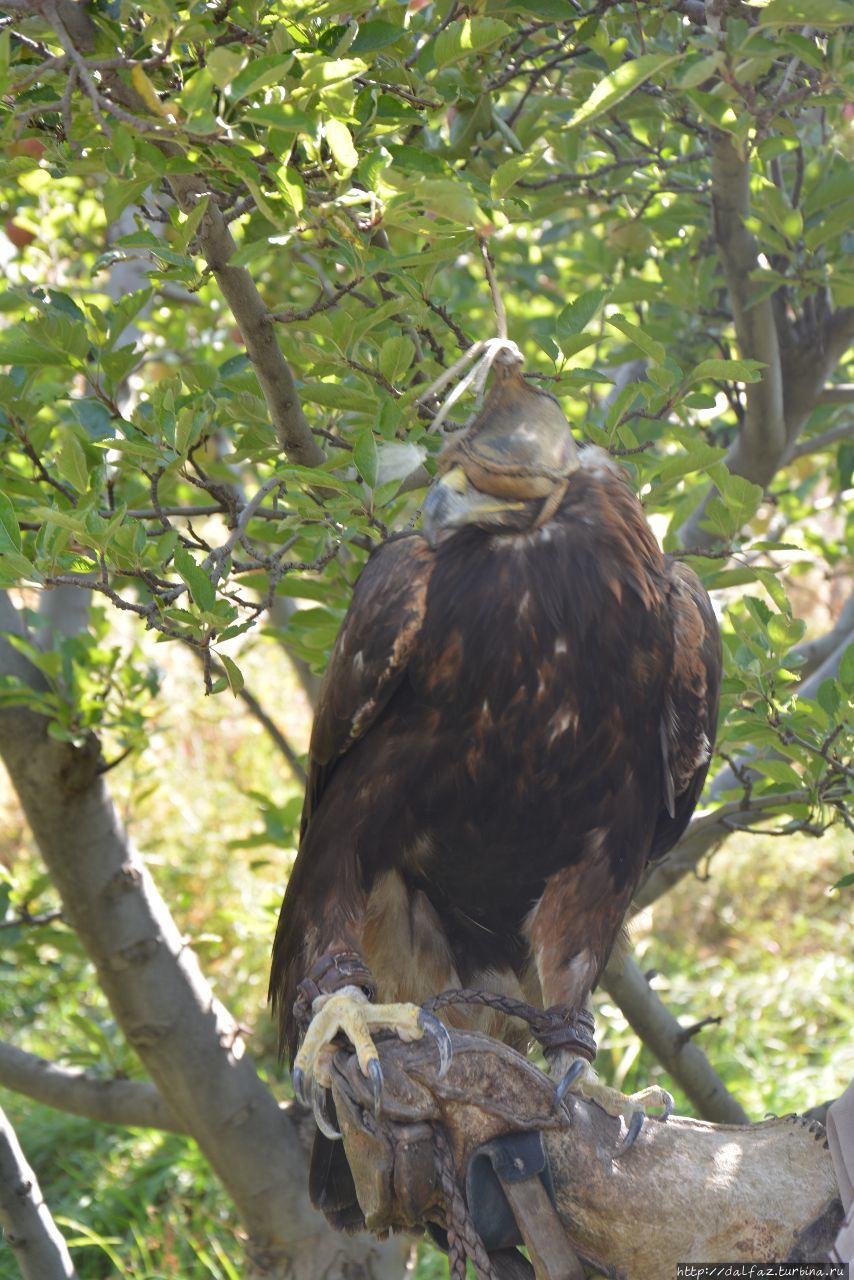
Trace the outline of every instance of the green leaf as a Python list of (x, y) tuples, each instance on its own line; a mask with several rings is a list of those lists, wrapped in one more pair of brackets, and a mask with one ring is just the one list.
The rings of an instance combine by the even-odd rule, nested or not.
[(644, 54), (632, 61), (624, 62), (597, 84), (592, 93), (567, 124), (566, 128), (573, 128), (583, 123), (587, 123), (612, 109), (653, 76), (679, 60), (682, 54)]
[(284, 77), (294, 61), (293, 54), (275, 54), (254, 58), (232, 79), (229, 95), (230, 102), (235, 103), (254, 92), (269, 85), (279, 83)]
[(613, 431), (621, 420), (632, 408), (640, 395), (640, 386), (638, 382), (630, 382), (618, 392), (609, 408), (605, 423), (609, 431)]
[(243, 675), (240, 669), (237, 665), (230, 657), (223, 653), (218, 652), (217, 657), (222, 664), (225, 671), (229, 686), (234, 696), (237, 696), (243, 688), (245, 683)]
[(403, 28), (382, 19), (377, 19), (361, 24), (355, 38), (349, 47), (349, 51), (354, 54), (360, 54), (373, 52), (379, 49), (385, 48), (394, 43), (405, 34)]
[(378, 454), (372, 430), (368, 429), (359, 433), (355, 440), (353, 452), (353, 460), (357, 470), (367, 486), (372, 489), (376, 487), (378, 471)]
[(686, 59), (676, 77), (676, 85), (681, 89), (693, 88), (714, 76), (725, 57), (724, 51), (717, 51), (713, 54), (694, 56)]
[(304, 401), (330, 408), (338, 408), (352, 412), (358, 412), (372, 415), (376, 413), (377, 406), (376, 399), (372, 394), (355, 390), (352, 386), (329, 382), (327, 383), (307, 384), (300, 388), (300, 397)]
[(753, 8), (760, 26), (804, 26), (817, 27), (822, 30), (836, 26), (847, 26), (854, 25), (854, 4), (847, 3), (843, 0), (771, 0), (766, 6)]
[(344, 81), (352, 81), (355, 77), (363, 75), (369, 70), (368, 63), (359, 59), (330, 59), (322, 55), (304, 71), (299, 87), (294, 96), (305, 96), (305, 90), (327, 89)]
[(129, 205), (138, 203), (143, 194), (151, 185), (151, 178), (148, 176), (131, 181), (124, 179), (106, 182), (102, 196), (104, 207), (104, 212), (108, 223), (114, 223)]
[(838, 714), (841, 703), (841, 699), (837, 682), (831, 678), (825, 678), (819, 687), (816, 694), (816, 700), (832, 721)]
[(512, 157), (498, 166), (493, 173), (490, 180), (490, 192), (493, 198), (499, 200), (519, 181), (538, 159), (537, 155), (526, 154)]
[(386, 339), (381, 348), (379, 355), (379, 367), (382, 374), (390, 383), (395, 384), (400, 377), (409, 369), (415, 356), (415, 346), (411, 339), (403, 335)]
[(57, 458), (57, 468), (61, 477), (69, 483), (80, 493), (85, 493), (89, 486), (89, 471), (84, 448), (72, 431), (64, 431), (61, 437), (62, 442)]
[(281, 190), (297, 217), (301, 214), (305, 206), (305, 189), (301, 175), (295, 170), (286, 165), (282, 165), (277, 172), (277, 180)]
[(14, 585), (20, 580), (34, 581), (38, 582), (42, 580), (41, 576), (28, 559), (19, 552), (0, 550), (0, 580), (5, 586)]
[(213, 609), (216, 602), (216, 592), (211, 580), (201, 567), (197, 565), (193, 557), (187, 549), (181, 546), (175, 548), (174, 561), (175, 567), (188, 588), (193, 601), (199, 609), (205, 612), (209, 612)]
[(783, 615), (779, 614), (771, 617), (768, 622), (767, 629), (768, 638), (774, 651), (779, 654), (784, 653), (801, 639), (806, 629), (806, 623), (801, 619), (788, 619)]
[(848, 692), (854, 691), (854, 644), (850, 644), (847, 648), (841, 659), (839, 674), (839, 680), (843, 688)]
[[(267, 104), (254, 105), (242, 115), (243, 121), (256, 127), (277, 129), (287, 133), (297, 134), (303, 131), (314, 130), (315, 122), (311, 115), (300, 109), (290, 102), (275, 102)], [(217, 149), (218, 156), (230, 148), (221, 147)]]
[(330, 119), (325, 126), (325, 134), (327, 142), (340, 172), (348, 176), (358, 164), (359, 157), (353, 142), (352, 136), (346, 124), (336, 119)]
[(434, 44), (434, 56), (436, 66), (441, 69), (483, 52), (497, 44), (513, 30), (508, 24), (498, 19), (486, 17), (474, 17), (450, 23), (436, 38)]
[(742, 528), (754, 515), (762, 501), (764, 494), (762, 486), (753, 483), (741, 476), (730, 473), (721, 465), (712, 476), (720, 492), (733, 523), (733, 532)]
[(559, 345), (560, 351), (567, 360), (596, 342), (597, 338), (595, 334), (580, 333), (562, 338)]
[(803, 785), (803, 780), (791, 765), (782, 760), (770, 759), (765, 760), (756, 759), (751, 762), (756, 771), (769, 778), (774, 782), (785, 785), (794, 789), (800, 789)]
[(761, 362), (753, 360), (733, 360), (712, 358), (701, 361), (691, 372), (686, 379), (686, 385), (706, 379), (717, 380), (730, 380), (746, 382), (755, 382), (761, 379), (761, 371), (767, 366)]
[(661, 484), (668, 484), (685, 475), (708, 470), (712, 466), (719, 463), (725, 453), (725, 449), (703, 443), (694, 446), (686, 452), (678, 454), (667, 459), (659, 470), (658, 479)]
[(21, 536), (15, 512), (11, 502), (7, 495), (0, 490), (0, 552), (21, 552)]
[[(220, 89), (225, 89), (232, 83), (247, 61), (247, 55), (245, 51), (232, 49), (222, 46), (212, 48), (208, 53), (206, 59), (206, 64), (214, 84)], [(254, 64), (256, 68), (258, 60)]]
[(625, 336), (656, 364), (663, 364), (666, 358), (666, 351), (662, 345), (644, 333), (642, 329), (627, 320), (620, 314), (606, 316), (606, 323), (615, 328)]
[(555, 337), (560, 345), (564, 339), (581, 333), (594, 318), (608, 295), (608, 291), (604, 289), (596, 289), (580, 295), (564, 307), (557, 319), (555, 329)]
[(180, 225), (175, 240), (175, 246), (182, 252), (187, 252), (189, 246), (198, 229), (207, 208), (210, 199), (209, 194), (205, 194), (196, 204)]
[(65, 353), (46, 346), (43, 342), (22, 329), (16, 331), (6, 331), (0, 339), (0, 365), (40, 366), (47, 365), (65, 365), (68, 361)]

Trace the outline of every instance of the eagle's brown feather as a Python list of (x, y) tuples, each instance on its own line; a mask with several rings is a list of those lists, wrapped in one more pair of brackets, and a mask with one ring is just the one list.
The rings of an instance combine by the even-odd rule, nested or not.
[(421, 1000), (443, 986), (476, 982), (559, 1004), (581, 1005), (599, 978), (644, 865), (670, 848), (686, 825), (701, 790), (715, 729), (721, 646), (708, 597), (691, 569), (663, 557), (625, 480), (606, 456), (590, 450), (571, 475), (564, 500), (545, 528), (529, 533), (493, 533), (471, 526), (447, 536), (433, 550), (419, 534), (393, 539), (373, 554), (359, 580), (324, 681), (314, 726), (300, 851), (284, 901), (274, 946), (271, 988), (289, 1055), (299, 1035), (292, 1011), (297, 985), (322, 953), (340, 948), (361, 954), (384, 1000)]

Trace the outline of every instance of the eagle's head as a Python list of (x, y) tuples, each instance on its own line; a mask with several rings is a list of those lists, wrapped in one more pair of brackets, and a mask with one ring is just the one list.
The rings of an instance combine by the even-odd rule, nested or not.
[(423, 513), (423, 529), (432, 546), (443, 533), (471, 524), (492, 532), (520, 533), (540, 527), (555, 511), (565, 491), (569, 474), (578, 467), (577, 449), (562, 409), (552, 396), (529, 385), (522, 376), (518, 362), (495, 362), (491, 388), (479, 414), (463, 435), (448, 446), (439, 457), (440, 477), (427, 496)]

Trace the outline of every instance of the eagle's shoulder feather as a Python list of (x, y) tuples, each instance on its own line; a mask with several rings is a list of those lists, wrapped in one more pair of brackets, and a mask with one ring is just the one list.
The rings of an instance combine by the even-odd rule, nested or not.
[(302, 823), (303, 835), (317, 807), (336, 761), (371, 727), (398, 687), (413, 653), (423, 622), (428, 585), (435, 557), (423, 537), (415, 534), (390, 539), (371, 555), (355, 586), (351, 604), (338, 636), (320, 689), (309, 749), (309, 769)]
[(720, 634), (709, 597), (694, 571), (679, 560), (667, 560), (669, 612), (673, 638), (673, 661), (666, 688), (661, 723), (661, 742), (664, 759), (665, 807), (656, 829), (651, 857), (659, 857), (671, 848), (684, 830), (698, 800), (709, 766), (716, 730), (722, 661)]

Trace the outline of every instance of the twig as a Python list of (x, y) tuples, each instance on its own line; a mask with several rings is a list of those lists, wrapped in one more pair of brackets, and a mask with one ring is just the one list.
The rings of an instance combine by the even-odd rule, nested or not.
[(625, 947), (617, 947), (604, 971), (602, 985), (624, 1014), (632, 1027), (690, 1099), (703, 1119), (728, 1124), (749, 1124), (749, 1118), (739, 1102), (730, 1093), (702, 1050), (685, 1035), (686, 1031), (651, 988), (639, 967)]
[(12, 916), (0, 921), (0, 929), (7, 929), (15, 927), (28, 926), (36, 927), (52, 923), (58, 920), (63, 920), (63, 912), (59, 909), (51, 910), (40, 913), (32, 913), (26, 905), (23, 905), (16, 916)]
[(457, 15), (458, 10), (456, 0), (450, 5), (446, 16), (439, 23), (426, 34), (425, 38), (404, 61), (404, 65), (407, 69), (414, 65), (417, 59), (429, 43), (445, 29), (450, 25)]
[(695, 162), (706, 158), (706, 151), (695, 151), (686, 156), (677, 157), (671, 160), (663, 160), (642, 156), (635, 156), (619, 159), (599, 167), (592, 171), (570, 171), (556, 174), (544, 179), (531, 181), (521, 180), (517, 185), (524, 189), (537, 190), (556, 185), (586, 185), (600, 177), (622, 168), (656, 169), (665, 170)]
[[(293, 774), (303, 786), (307, 780), (307, 775), (298, 754), (292, 746), (283, 732), (265, 710), (259, 701), (249, 689), (242, 687), (237, 695), (247, 708), (249, 712), (264, 728), (286, 760)], [(225, 677), (226, 671), (212, 656), (210, 662), (210, 672), (218, 678)], [(200, 661), (204, 661), (203, 655), (196, 649), (192, 649)]]
[(323, 290), (314, 304), (302, 310), (287, 310), (271, 313), (271, 319), (281, 323), (291, 323), (306, 320), (337, 305), (340, 300), (359, 286), (364, 281), (364, 276), (359, 276), (347, 284), (336, 289), (332, 295), (327, 295)]
[(423, 300), (429, 309), (443, 321), (453, 334), (461, 351), (465, 353), (473, 344), (473, 340), (469, 338), (443, 305), (435, 302), (425, 295)]
[(490, 252), (486, 239), (480, 239), (480, 247), (485, 271), (490, 287), (496, 318), (496, 326), (497, 336), (502, 339), (507, 339), (508, 333), (506, 313), (496, 279), (494, 268), (495, 264)]
[(53, 0), (43, 0), (42, 8), (45, 16), (53, 27), (67, 55), (75, 65), (77, 75), (91, 102), (95, 116), (108, 138), (112, 137), (112, 131), (102, 112), (102, 98), (94, 81), (86, 61), (78, 51)]
[(722, 1022), (722, 1017), (718, 1015), (716, 1016), (707, 1016), (682, 1029), (680, 1037), (681, 1044), (686, 1044), (704, 1028), (711, 1025), (720, 1025)]

